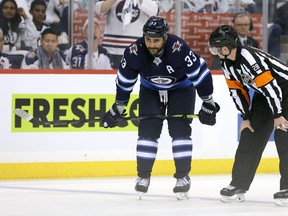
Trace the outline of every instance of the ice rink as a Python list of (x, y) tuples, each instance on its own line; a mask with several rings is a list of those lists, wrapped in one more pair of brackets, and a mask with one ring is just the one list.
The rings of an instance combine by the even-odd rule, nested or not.
[(0, 181), (0, 216), (177, 216), (199, 216), (197, 215), (206, 216), (243, 216), (288, 216), (288, 207), (280, 207), (275, 205), (273, 199), (273, 194), (279, 190), (279, 175), (265, 175), (257, 174), (251, 187), (249, 192), (246, 193), (246, 201), (243, 203), (221, 203), (219, 200), (219, 190), (223, 187), (228, 185), (230, 180), (230, 175), (204, 176), (191, 176), (190, 200), (177, 201), (172, 191), (176, 181), (171, 177), (156, 177), (152, 176), (149, 191), (140, 201), (134, 189), (135, 178), (107, 178), (85, 179), (35, 180), (20, 180), (8, 181), (4, 180)]

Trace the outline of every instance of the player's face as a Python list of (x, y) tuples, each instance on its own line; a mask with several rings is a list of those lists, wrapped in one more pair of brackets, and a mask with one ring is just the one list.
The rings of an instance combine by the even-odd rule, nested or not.
[(44, 50), (49, 54), (51, 54), (57, 49), (58, 45), (58, 36), (54, 34), (46, 34), (42, 40), (41, 41), (41, 45)]
[(148, 50), (151, 55), (155, 56), (159, 55), (162, 51), (163, 50), (165, 41), (164, 41), (163, 37), (152, 37), (144, 36), (144, 38), (145, 44)]

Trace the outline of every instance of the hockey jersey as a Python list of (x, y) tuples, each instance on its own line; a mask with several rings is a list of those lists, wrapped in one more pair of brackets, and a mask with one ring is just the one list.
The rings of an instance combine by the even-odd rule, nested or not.
[[(149, 18), (149, 17), (157, 15), (159, 11), (159, 6), (157, 1), (153, 0), (144, 0), (141, 5), (138, 0), (136, 0), (137, 4), (135, 6), (133, 3), (132, 18), (131, 23), (124, 27), (123, 22), (122, 10), (125, 2), (125, 0), (116, 0), (110, 9), (107, 14), (104, 36), (102, 43), (103, 47), (107, 49), (110, 54), (118, 55), (122, 55), (126, 47), (127, 47), (136, 40), (141, 37), (143, 33), (142, 30), (143, 26)], [(101, 5), (103, 1), (100, 1), (95, 4), (95, 10), (96, 14), (101, 15), (105, 14), (100, 12)]]
[[(24, 69), (44, 69), (39, 66), (40, 61), (36, 53), (36, 51), (30, 51), (24, 58), (22, 62), (21, 68)], [(62, 64), (62, 68), (56, 68), (53, 66), (53, 62), (49, 62), (49, 69), (69, 69), (69, 67), (65, 60), (65, 57), (63, 53), (59, 51), (56, 51), (60, 53)]]
[[(67, 64), (69, 65), (71, 69), (87, 69), (88, 67), (88, 46), (85, 40), (81, 41), (81, 42), (74, 45), (69, 49), (67, 53), (66, 60)], [(93, 53), (92, 69), (112, 69), (109, 57), (107, 51), (103, 47), (99, 46), (98, 51)]]
[(212, 76), (204, 59), (192, 51), (188, 44), (176, 35), (168, 34), (168, 38), (165, 44), (164, 50), (160, 56), (156, 57), (151, 55), (146, 48), (143, 37), (138, 40), (127, 48), (125, 50), (117, 75), (116, 83), (117, 87), (116, 101), (125, 103), (128, 102), (130, 95), (137, 80), (139, 74), (141, 85), (153, 90), (171, 90), (188, 86), (193, 84), (197, 91), (198, 94), (203, 100), (211, 96), (213, 92)]
[(221, 59), (221, 64), (231, 96), (238, 110), (241, 112), (243, 119), (248, 119), (250, 115), (250, 104), (249, 89), (252, 89), (256, 92), (265, 96), (273, 114), (276, 117), (280, 117), (282, 110), (281, 106), (282, 96), (282, 90), (287, 88), (288, 78), (288, 67), (282, 63), (276, 58), (258, 49), (251, 47), (245, 47), (237, 49), (236, 60), (234, 61), (227, 59)]
[(4, 53), (0, 53), (0, 69), (7, 69), (12, 68), (12, 66), (9, 60), (9, 59), (8, 55)]

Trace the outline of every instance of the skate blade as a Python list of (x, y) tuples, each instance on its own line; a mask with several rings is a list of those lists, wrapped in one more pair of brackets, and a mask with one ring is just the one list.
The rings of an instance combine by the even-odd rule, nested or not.
[(138, 192), (138, 196), (139, 200), (142, 200), (142, 195), (143, 197), (144, 192)]
[(275, 199), (275, 204), (278, 206), (288, 206), (288, 199)]
[(189, 192), (178, 192), (180, 193), (175, 193), (177, 200), (185, 200), (189, 199)]
[(244, 202), (245, 200), (245, 195), (243, 194), (237, 194), (235, 195), (230, 197), (228, 196), (223, 196), (222, 194), (221, 198), (221, 202), (227, 203), (236, 202)]

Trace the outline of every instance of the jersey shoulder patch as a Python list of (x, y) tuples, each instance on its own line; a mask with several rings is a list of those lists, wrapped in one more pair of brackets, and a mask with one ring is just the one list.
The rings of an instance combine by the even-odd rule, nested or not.
[(137, 43), (133, 43), (129, 48), (129, 53), (132, 54), (136, 55), (137, 57), (138, 53), (137, 55), (138, 49), (138, 48), (136, 44)]
[(177, 52), (175, 51), (180, 52), (181, 50), (182, 45), (183, 47), (183, 43), (181, 43), (178, 39), (177, 41), (173, 43), (172, 48), (172, 53)]

